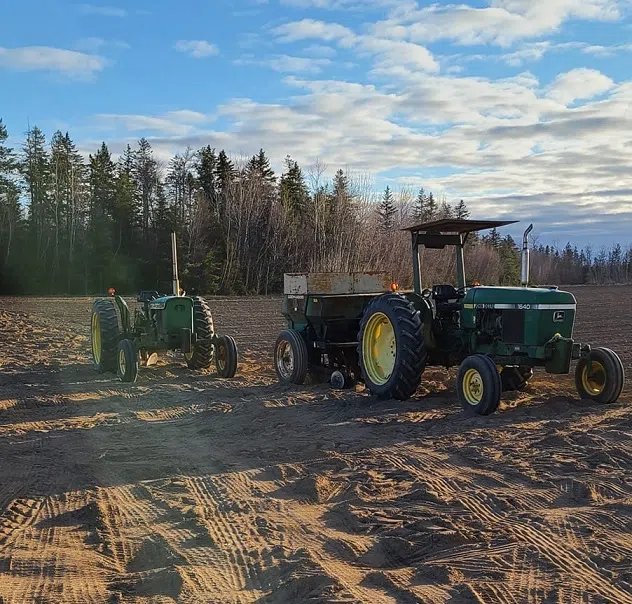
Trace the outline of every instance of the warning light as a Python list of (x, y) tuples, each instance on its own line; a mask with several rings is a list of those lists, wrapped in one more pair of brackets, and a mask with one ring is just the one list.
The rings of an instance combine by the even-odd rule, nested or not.
[(116, 290), (113, 288), (109, 288), (108, 290), (108, 294), (110, 295), (114, 295)]
[(481, 284), (477, 281), (473, 281), (475, 282), (472, 282), (472, 287), (479, 287), (480, 285)]
[(392, 282), (390, 287), (393, 292), (397, 291), (399, 288), (399, 287), (398, 283), (394, 282)]

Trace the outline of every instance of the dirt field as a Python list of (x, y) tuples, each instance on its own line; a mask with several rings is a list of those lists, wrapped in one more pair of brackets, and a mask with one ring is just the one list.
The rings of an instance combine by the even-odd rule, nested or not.
[[(538, 373), (525, 393), (508, 395), (498, 413), (485, 419), (463, 415), (454, 396), (454, 372), (429, 371), (416, 397), (404, 403), (375, 401), (363, 391), (338, 393), (321, 384), (289, 389), (278, 385), (271, 365), (271, 347), (282, 324), (279, 299), (209, 299), (218, 328), (236, 337), (243, 358), (236, 379), (225, 380), (187, 370), (176, 356), (163, 358), (157, 367), (142, 369), (137, 384), (126, 385), (91, 370), (88, 331), (91, 299), (0, 299), (0, 602), (347, 602), (632, 603), (632, 399), (628, 387), (620, 403), (607, 407), (578, 401), (570, 377), (554, 381)], [(577, 338), (614, 348), (622, 357), (632, 382), (632, 287), (592, 288), (575, 288), (579, 304)]]

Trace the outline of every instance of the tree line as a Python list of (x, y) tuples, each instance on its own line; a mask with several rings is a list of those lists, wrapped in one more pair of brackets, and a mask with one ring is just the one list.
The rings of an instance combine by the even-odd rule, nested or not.
[[(0, 294), (101, 294), (111, 287), (129, 294), (144, 288), (170, 292), (171, 264), (170, 232), (177, 232), (181, 283), (189, 293), (266, 294), (281, 292), (284, 272), (319, 271), (387, 270), (405, 287), (411, 284), (410, 234), (401, 231), (401, 226), (442, 218), (468, 218), (471, 211), (462, 199), (454, 205), (428, 191), (403, 188), (396, 193), (389, 187), (376, 197), (370, 179), (339, 169), (331, 180), (325, 177), (326, 167), (319, 163), (306, 172), (288, 155), (281, 174), (276, 175), (264, 150), (249, 158), (231, 158), (225, 151), (207, 147), (177, 154), (164, 165), (156, 158), (149, 141), (142, 137), (133, 148), (130, 144), (115, 161), (105, 142), (86, 160), (68, 134), (57, 130), (49, 140), (36, 125), (28, 130), (20, 150), (7, 146), (8, 132), (0, 118)], [(622, 283), (632, 279), (632, 249), (617, 244), (609, 249), (578, 249), (569, 243), (563, 249), (536, 244), (532, 252), (532, 280), (539, 284)], [(513, 239), (494, 230), (482, 237), (472, 234), (466, 249), (468, 279), (487, 284), (518, 284), (520, 279), (519, 249)], [(448, 250), (423, 250), (423, 284), (454, 282), (455, 256)]]

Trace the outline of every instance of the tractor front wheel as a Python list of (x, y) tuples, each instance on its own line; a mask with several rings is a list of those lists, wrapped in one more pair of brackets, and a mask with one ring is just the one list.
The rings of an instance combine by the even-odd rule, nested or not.
[(118, 348), (117, 365), (117, 375), (122, 382), (132, 383), (136, 381), (138, 374), (138, 355), (133, 342), (130, 340), (125, 339), (120, 341)]
[(600, 403), (609, 404), (617, 401), (622, 391), (625, 381), (625, 372), (622, 362), (616, 353), (607, 348), (593, 348), (590, 354), (590, 362), (586, 359), (580, 359), (577, 364), (575, 374), (575, 382), (577, 391), (581, 399), (590, 399)]
[(392, 293), (381, 295), (370, 302), (361, 318), (358, 340), (358, 356), (363, 381), (371, 393), (383, 399), (393, 398), (403, 400), (412, 396), (418, 388), (425, 365), (426, 355), (420, 314), (408, 300), (401, 295)]
[(200, 297), (193, 297), (193, 309), (194, 331), (197, 337), (197, 340), (190, 353), (185, 353), (185, 357), (188, 367), (195, 370), (208, 369), (213, 358), (213, 348), (212, 339), (214, 335), (214, 324), (210, 308), (205, 300)]
[(215, 359), (216, 369), (219, 376), (225, 378), (233, 378), (237, 370), (238, 354), (237, 346), (235, 340), (231, 336), (225, 335), (218, 338), (215, 348)]
[(274, 361), (275, 369), (278, 379), (283, 383), (291, 383), (299, 385), (304, 384), (308, 369), (308, 353), (306, 343), (300, 333), (292, 329), (287, 329), (282, 331), (277, 339), (274, 350)]
[(457, 379), (458, 397), (464, 409), (480, 415), (489, 415), (496, 411), (500, 402), (502, 391), (502, 382), (495, 363), (490, 357), (483, 355), (471, 355), (462, 362), (459, 368)]
[(117, 354), (120, 332), (117, 313), (113, 301), (109, 299), (100, 299), (93, 302), (91, 321), (91, 347), (94, 368), (100, 373), (111, 372), (116, 372), (117, 362)]

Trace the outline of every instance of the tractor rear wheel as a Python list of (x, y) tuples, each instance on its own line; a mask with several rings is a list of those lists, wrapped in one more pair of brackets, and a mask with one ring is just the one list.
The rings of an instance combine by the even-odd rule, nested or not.
[(469, 356), (461, 363), (457, 376), (458, 397), (465, 410), (472, 411), (480, 415), (489, 415), (496, 411), (500, 402), (502, 391), (502, 382), (495, 363), (490, 357), (478, 354)]
[(363, 381), (371, 393), (383, 399), (392, 398), (404, 400), (412, 396), (418, 388), (425, 365), (427, 353), (424, 344), (420, 314), (408, 300), (399, 294), (392, 293), (379, 296), (370, 302), (361, 319), (358, 340), (358, 356)]
[(304, 383), (308, 369), (308, 353), (306, 343), (300, 333), (292, 329), (286, 329), (281, 332), (276, 341), (274, 351), (274, 363), (277, 376), (280, 382), (300, 385)]
[(120, 336), (118, 317), (115, 306), (112, 300), (106, 299), (100, 299), (93, 302), (91, 321), (91, 347), (94, 368), (100, 373), (111, 372), (116, 372), (117, 366), (117, 360), (118, 344)]
[(133, 342), (127, 339), (125, 339), (120, 341), (118, 348), (117, 365), (117, 375), (122, 382), (132, 383), (135, 382), (138, 376), (138, 355)]
[(585, 359), (580, 359), (577, 364), (575, 374), (575, 382), (577, 391), (581, 399), (591, 399), (600, 403), (609, 404), (617, 401), (622, 391), (625, 381), (625, 371), (622, 363), (618, 355), (608, 348), (593, 348), (590, 354), (590, 362)]
[(191, 352), (184, 355), (189, 368), (194, 370), (207, 369), (210, 367), (213, 356), (213, 348), (212, 339), (214, 335), (214, 324), (210, 308), (205, 300), (200, 297), (193, 297), (193, 325), (197, 340)]
[(237, 346), (235, 340), (231, 336), (223, 335), (217, 339), (217, 343), (215, 346), (215, 362), (218, 375), (224, 378), (233, 378), (237, 370), (238, 354)]

